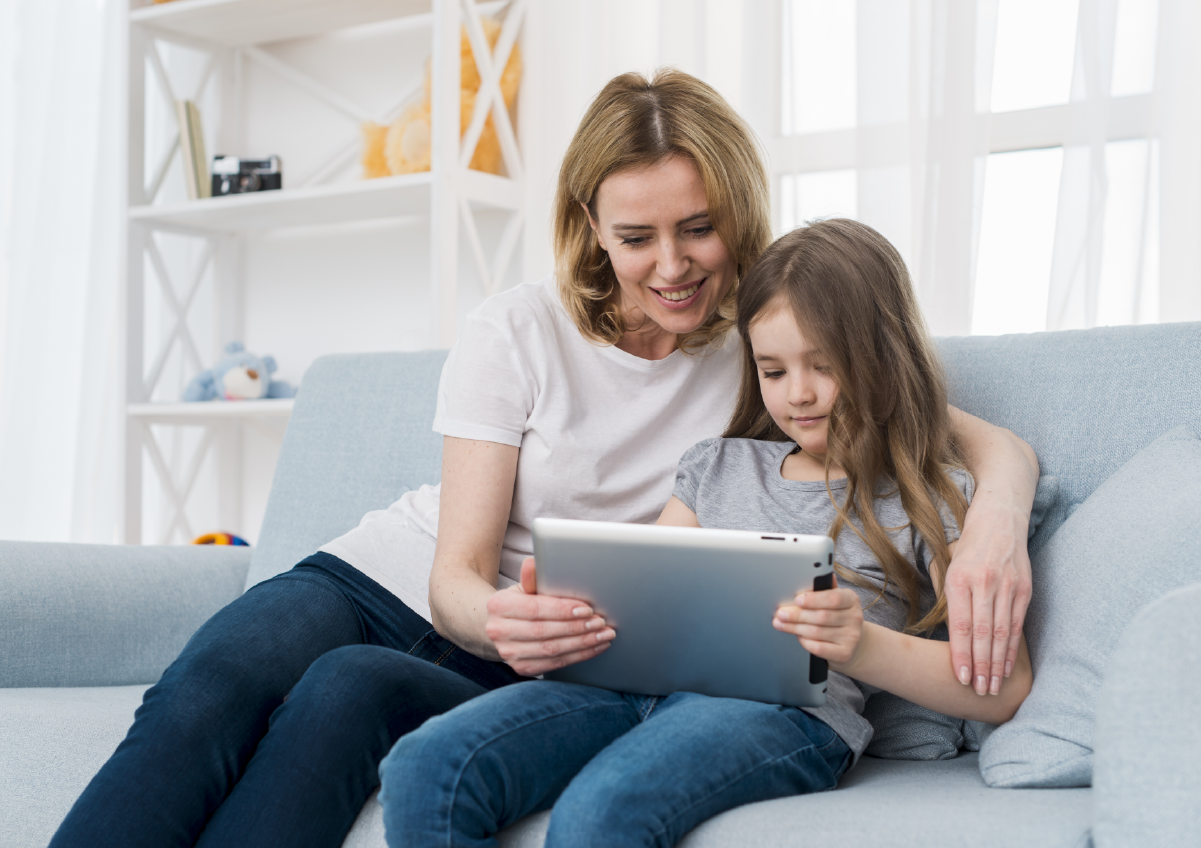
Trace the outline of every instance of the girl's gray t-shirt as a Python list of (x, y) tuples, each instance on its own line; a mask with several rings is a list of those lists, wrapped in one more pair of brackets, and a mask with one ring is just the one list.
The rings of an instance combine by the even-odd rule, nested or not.
[[(829, 496), (842, 499), (846, 488), (846, 478), (830, 480), (828, 494), (825, 481), (795, 481), (784, 479), (780, 470), (786, 457), (797, 449), (796, 443), (716, 438), (699, 441), (682, 456), (678, 468), (674, 495), (695, 513), (701, 527), (821, 535), (827, 533), (838, 513)], [(884, 571), (867, 544), (848, 526), (836, 541), (835, 559), (875, 588), (844, 584), (859, 595), (866, 620), (899, 632), (904, 628), (907, 604), (895, 585), (886, 584)], [(913, 565), (918, 573), (921, 603), (919, 618), (932, 608), (937, 598), (927, 570), (934, 554), (911, 525), (892, 481), (881, 480), (875, 492), (874, 513), (901, 555)], [(866, 699), (879, 690), (830, 671), (826, 705), (804, 710), (827, 723), (851, 747), (856, 761), (871, 741), (873, 728), (862, 715)], [(939, 503), (947, 543), (958, 540), (960, 530), (948, 505)], [(948, 474), (970, 503), (974, 488), (973, 478), (965, 471), (953, 468)]]

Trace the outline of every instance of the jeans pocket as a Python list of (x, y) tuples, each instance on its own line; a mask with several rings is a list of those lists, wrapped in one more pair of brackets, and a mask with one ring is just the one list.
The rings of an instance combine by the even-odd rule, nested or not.
[(529, 679), (519, 675), (504, 663), (488, 661), (459, 648), (434, 630), (430, 630), (409, 650), (409, 654), (455, 673), (489, 690)]
[(412, 656), (440, 666), (457, 650), (457, 646), (440, 636), (436, 630), (431, 629), (418, 640), (407, 653)]

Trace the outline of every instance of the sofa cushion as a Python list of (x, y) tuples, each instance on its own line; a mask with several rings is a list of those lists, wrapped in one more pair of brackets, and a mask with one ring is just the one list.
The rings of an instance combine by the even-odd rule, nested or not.
[(195, 632), (209, 617), (241, 594), (250, 560), (248, 548), (227, 546), (130, 546), (0, 541), (0, 687), (82, 687), (154, 683)]
[(937, 340), (948, 377), (950, 403), (991, 423), (1014, 431), (1035, 449), (1043, 473), (1059, 477), (1061, 496), (1029, 543), (1032, 556), (1055, 533), (1076, 505), (1083, 503), (1096, 488), (1155, 437), (1185, 423), (1201, 433), (1201, 321), (1010, 335), (949, 337)]
[(1174, 591), (1143, 608), (1124, 632), (1107, 669), (1097, 705), (1095, 740), (1093, 837), (1096, 848), (1138, 845), (1195, 845), (1201, 814), (1201, 770), (1196, 763), (1201, 741), (1201, 642), (1196, 636), (1197, 611), (1201, 606), (1201, 583)]
[(1085, 786), (1091, 782), (1094, 710), (1103, 673), (1120, 634), (1142, 606), (1172, 589), (1201, 580), (1201, 443), (1190, 426), (1172, 429), (1139, 452), (1088, 498), (1034, 557), (1034, 592), (1027, 619), (1027, 635), (1035, 677), (1032, 691), (1013, 720), (993, 732), (980, 752), (982, 773), (987, 784), (1000, 787)]
[(0, 811), (0, 842), (7, 848), (39, 848), (45, 846), (79, 795), (124, 737), (148, 685), (87, 688), (0, 688)]
[(766, 848), (802, 846), (887, 846), (891, 848), (928, 848), (933, 845), (997, 848), (1048, 846), (1078, 848), (1086, 838), (1091, 812), (1091, 789), (997, 791), (984, 785), (978, 770), (978, 754), (965, 754), (950, 761), (910, 762), (863, 757), (833, 791), (768, 801), (736, 808), (701, 825), (680, 843), (680, 848), (721, 848), (750, 845)]
[(367, 512), (385, 508), (408, 490), (439, 482), (442, 437), (431, 430), (436, 401), (438, 381), (447, 351), (429, 351), (414, 353), (345, 354), (320, 357), (305, 373), (279, 456), (261, 532), (246, 581), (246, 588), (287, 570), (327, 542), (355, 527)]

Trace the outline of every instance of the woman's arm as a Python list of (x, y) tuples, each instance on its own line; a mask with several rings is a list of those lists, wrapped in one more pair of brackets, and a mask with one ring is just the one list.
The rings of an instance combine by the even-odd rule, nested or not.
[(580, 601), (532, 594), (532, 568), (528, 589), (517, 586), (498, 592), (496, 588), (502, 546), (511, 508), (519, 448), (492, 442), (444, 437), (438, 537), (429, 590), (432, 624), (441, 635), (474, 655), (494, 661), (503, 660), (521, 674), (534, 675), (594, 656), (606, 647), (613, 631), (604, 627), (604, 621)]
[(837, 588), (827, 591), (800, 593), (794, 605), (781, 606), (772, 622), (774, 627), (797, 636), (802, 646), (812, 654), (827, 659), (831, 669), (941, 713), (962, 718), (999, 724), (1011, 719), (1031, 689), (1032, 673), (1024, 639), (1020, 639), (1012, 673), (995, 695), (981, 695), (961, 685), (949, 666), (950, 648), (949, 643), (910, 636), (864, 621), (858, 596), (851, 590)]
[(1009, 676), (1015, 667), (1024, 619), (1031, 596), (1031, 570), (1026, 546), (1030, 513), (1039, 474), (1038, 460), (1030, 446), (1011, 432), (950, 406), (953, 428), (977, 487), (948, 570), (945, 589), (948, 606), (949, 658), (953, 672), (962, 684), (972, 683), (977, 694), (1000, 691), (1002, 678)]

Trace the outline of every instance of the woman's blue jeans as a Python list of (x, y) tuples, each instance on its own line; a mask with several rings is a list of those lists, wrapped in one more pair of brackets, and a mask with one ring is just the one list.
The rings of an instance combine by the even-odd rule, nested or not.
[(522, 679), (507, 666), (479, 659), (451, 645), (396, 597), (338, 558), (319, 552), (288, 572), (254, 587), (206, 621), (144, 699), (127, 736), (79, 798), (52, 841), (51, 846), (148, 846), (339, 846), (378, 781), (378, 764), (396, 740), (431, 717), (490, 690)]
[(489, 693), (429, 722), (400, 740), (380, 766), (387, 843), (394, 848), (496, 846), (495, 832), (529, 814), (553, 807), (545, 845), (549, 848), (564, 846), (672, 846), (703, 821), (741, 804), (832, 789), (851, 761), (850, 750), (828, 725), (795, 708), (683, 693), (660, 698), (622, 694), (574, 684), (538, 681)]

